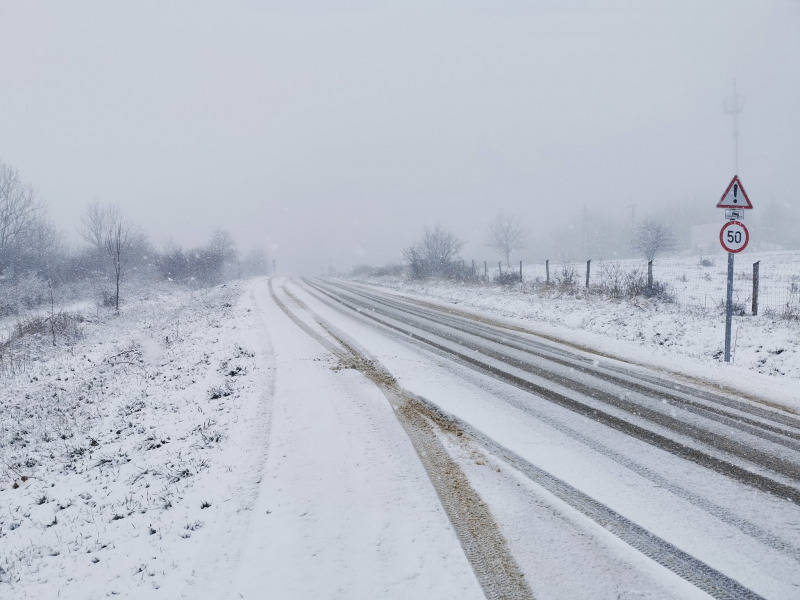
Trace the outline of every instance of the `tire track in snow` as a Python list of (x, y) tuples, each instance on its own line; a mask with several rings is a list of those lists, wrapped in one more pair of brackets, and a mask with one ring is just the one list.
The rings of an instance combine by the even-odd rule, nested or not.
[(443, 447), (422, 404), (399, 388), (395, 380), (379, 363), (356, 350), (350, 341), (315, 314), (301, 301), (283, 287), (283, 291), (298, 306), (316, 320), (338, 344), (331, 341), (302, 321), (278, 296), (270, 278), (269, 289), (273, 301), (299, 328), (318, 342), (341, 361), (342, 367), (357, 369), (375, 384), (384, 394), (394, 408), (395, 415), (411, 441), (445, 510), (466, 555), (487, 598), (491, 600), (526, 600), (535, 598), (522, 572), (508, 549), (507, 543), (488, 507), (472, 487), (464, 473)]
[(758, 599), (762, 597), (748, 588), (652, 533), (563, 481), (534, 465), (456, 417), (443, 412), (434, 404), (424, 399), (419, 399), (425, 406), (450, 428), (456, 428), (485, 448), (490, 454), (526, 477), (643, 554), (675, 573), (715, 598), (730, 600), (739, 599)]

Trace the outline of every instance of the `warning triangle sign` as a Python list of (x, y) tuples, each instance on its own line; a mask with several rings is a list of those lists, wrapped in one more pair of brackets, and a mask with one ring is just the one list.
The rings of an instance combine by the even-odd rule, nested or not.
[(732, 180), (716, 206), (719, 208), (730, 208), (751, 209), (753, 208), (738, 176), (734, 176)]

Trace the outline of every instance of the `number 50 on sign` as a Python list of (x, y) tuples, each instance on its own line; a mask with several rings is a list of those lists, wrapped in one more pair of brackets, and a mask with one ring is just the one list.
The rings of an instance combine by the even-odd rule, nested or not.
[(745, 249), (749, 241), (749, 233), (744, 224), (738, 221), (730, 221), (723, 226), (720, 232), (720, 240), (721, 244), (726, 251), (730, 253), (738, 253)]

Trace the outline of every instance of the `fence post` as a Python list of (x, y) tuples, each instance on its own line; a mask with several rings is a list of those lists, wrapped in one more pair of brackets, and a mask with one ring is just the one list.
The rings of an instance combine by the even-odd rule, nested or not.
[(473, 277), (475, 276), (476, 272), (475, 264), (475, 260), (473, 258), (472, 260), (472, 273)]
[(647, 288), (648, 294), (652, 295), (653, 283), (653, 274), (652, 269), (653, 261), (651, 260), (647, 262), (648, 267), (647, 284)]
[(523, 274), (522, 265), (522, 261), (520, 261), (520, 282), (524, 281), (523, 280)]
[(502, 275), (502, 272), (501, 261), (498, 261), (498, 264), (499, 274)]
[(485, 278), (488, 277), (488, 268), (487, 261), (484, 261), (484, 274)]
[(752, 304), (752, 315), (756, 316), (758, 313), (758, 303), (759, 281), (759, 275), (760, 261), (756, 261), (758, 262), (753, 263), (753, 281)]
[(549, 285), (550, 283), (550, 273), (549, 264), (549, 260), (548, 258), (545, 262), (546, 272), (546, 284)]
[(587, 262), (586, 271), (586, 286), (587, 290), (589, 288), (590, 278), (590, 270), (591, 260), (590, 258)]

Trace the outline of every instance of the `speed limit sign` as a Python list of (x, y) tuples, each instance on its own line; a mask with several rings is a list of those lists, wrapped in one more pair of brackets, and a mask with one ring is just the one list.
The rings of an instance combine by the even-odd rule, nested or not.
[(720, 233), (720, 240), (721, 244), (726, 251), (730, 253), (738, 253), (745, 249), (749, 241), (749, 233), (744, 224), (738, 221), (731, 221), (722, 226)]

